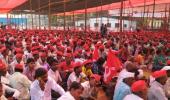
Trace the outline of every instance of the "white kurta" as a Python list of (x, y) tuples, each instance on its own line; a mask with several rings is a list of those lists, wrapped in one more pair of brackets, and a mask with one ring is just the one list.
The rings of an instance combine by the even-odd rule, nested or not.
[(31, 85), (30, 92), (31, 96), (31, 100), (51, 100), (51, 90), (53, 90), (57, 92), (61, 95), (63, 95), (65, 93), (64, 89), (55, 82), (55, 80), (54, 80), (50, 77), (48, 77), (48, 80), (45, 86), (45, 90), (43, 91), (42, 91), (39, 85), (39, 81), (37, 80), (34, 81)]
[(72, 72), (68, 78), (67, 83), (68, 88), (69, 88), (72, 82), (77, 81), (75, 82), (80, 82), (80, 77), (77, 77), (75, 73), (76, 72)]
[(13, 73), (9, 79), (10, 83), (11, 86), (19, 91), (20, 91), (21, 94), (20, 95), (18, 99), (21, 100), (25, 99), (29, 99), (30, 95), (29, 94), (29, 90), (31, 83), (31, 82), (25, 75), (18, 72), (15, 72), (14, 75)]
[(140, 97), (134, 94), (130, 94), (126, 96), (125, 97), (123, 100), (145, 100)]
[(151, 86), (148, 92), (148, 100), (168, 100), (168, 99), (165, 95), (164, 88), (163, 90), (163, 85), (162, 85), (156, 81), (154, 81), (151, 85)]
[(69, 93), (71, 92), (67, 92), (59, 98), (56, 100), (75, 100), (75, 98)]
[(13, 97), (17, 99), (19, 97), (20, 93), (17, 89), (14, 89), (4, 84), (2, 84), (3, 88), (3, 94), (5, 94), (5, 91), (14, 92)]

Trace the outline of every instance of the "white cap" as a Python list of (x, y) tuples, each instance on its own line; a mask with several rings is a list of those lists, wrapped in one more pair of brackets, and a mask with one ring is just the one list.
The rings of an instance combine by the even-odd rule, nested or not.
[(165, 66), (161, 69), (164, 70), (170, 70), (170, 66)]
[(143, 70), (139, 69), (139, 71), (138, 69), (139, 75), (136, 77), (141, 78), (145, 75), (144, 74)]

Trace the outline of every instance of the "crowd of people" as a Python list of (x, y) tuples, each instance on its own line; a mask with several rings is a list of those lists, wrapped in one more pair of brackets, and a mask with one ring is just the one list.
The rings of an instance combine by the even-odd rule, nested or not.
[(19, 30), (0, 30), (0, 100), (166, 100), (170, 99), (170, 34), (161, 32), (160, 33), (154, 32), (125, 32), (121, 33), (117, 32), (111, 32), (104, 35), (98, 32), (65, 31), (31, 30), (17, 31)]

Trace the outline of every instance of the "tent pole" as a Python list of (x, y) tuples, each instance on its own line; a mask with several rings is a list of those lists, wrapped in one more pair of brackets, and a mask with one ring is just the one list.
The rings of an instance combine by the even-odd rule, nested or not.
[(51, 30), (51, 0), (48, 0), (48, 29)]
[(26, 31), (28, 26), (27, 19), (27, 15), (25, 13), (25, 18), (26, 22), (25, 26), (26, 24)]
[(122, 23), (123, 11), (123, 0), (121, 0), (121, 4), (120, 13), (120, 32), (124, 32), (122, 30)]
[(64, 32), (66, 29), (66, 6), (65, 1), (67, 0), (64, 0), (64, 5), (63, 3), (64, 9)]
[(21, 17), (22, 29), (23, 31), (23, 20), (22, 16), (23, 14), (21, 12)]
[(166, 4), (165, 8), (165, 12), (164, 15), (165, 13), (164, 18), (164, 29), (167, 33), (167, 13), (166, 15), (167, 9), (167, 4)]
[(20, 26), (19, 20), (20, 18), (19, 17), (19, 13), (17, 18), (18, 24), (18, 30)]
[(75, 14), (73, 10), (73, 28), (75, 31)]
[(87, 0), (85, 0), (85, 33), (87, 30)]
[(39, 18), (39, 31), (41, 29), (41, 25), (40, 12), (40, 0), (38, 0), (38, 4), (39, 12), (38, 16)]
[(29, 0), (30, 2), (29, 1), (30, 5), (31, 17), (31, 22), (32, 24), (31, 25), (33, 30), (33, 20), (32, 7), (32, 0)]
[(145, 17), (146, 5), (146, 0), (144, 0), (144, 5), (143, 18), (143, 29), (145, 29)]
[(156, 0), (154, 0), (153, 6), (152, 19), (152, 26), (151, 27), (153, 32), (154, 27), (154, 23), (155, 11), (155, 4)]
[(103, 2), (104, 1), (100, 0), (101, 2), (100, 1), (101, 5), (101, 9), (100, 13), (101, 21), (100, 19), (101, 22), (101, 26), (103, 21), (102, 17), (102, 13), (103, 7), (102, 8)]
[(58, 28), (58, 15), (56, 15), (56, 31)]

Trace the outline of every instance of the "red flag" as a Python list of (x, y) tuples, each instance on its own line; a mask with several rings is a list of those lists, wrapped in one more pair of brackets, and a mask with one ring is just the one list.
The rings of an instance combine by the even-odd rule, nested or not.
[(95, 47), (93, 54), (93, 59), (94, 61), (98, 60), (99, 56), (99, 54), (98, 47)]
[(107, 83), (111, 81), (112, 77), (116, 76), (118, 71), (120, 71), (122, 67), (122, 64), (118, 57), (115, 55), (117, 53), (112, 50), (109, 50), (108, 53), (107, 60), (105, 68), (104, 79), (105, 82)]

